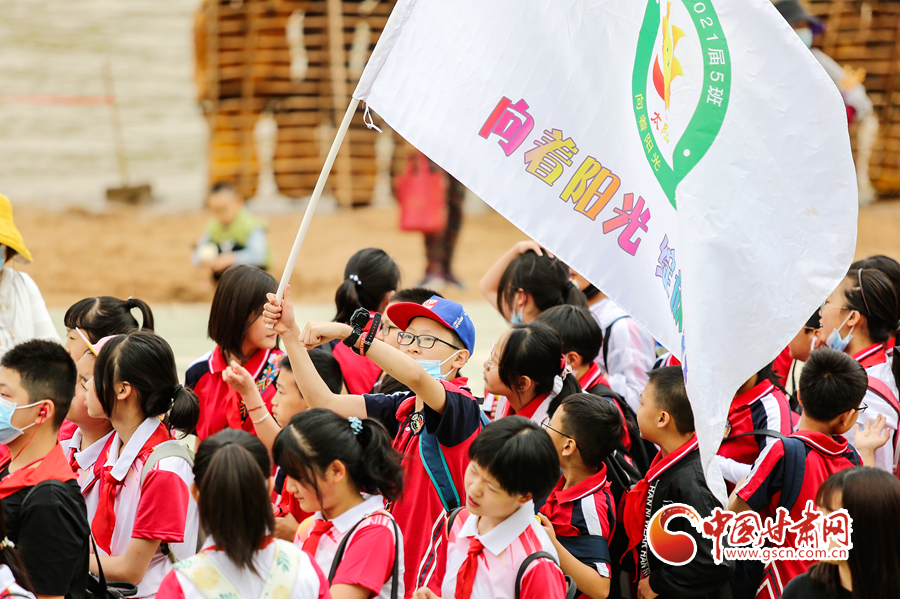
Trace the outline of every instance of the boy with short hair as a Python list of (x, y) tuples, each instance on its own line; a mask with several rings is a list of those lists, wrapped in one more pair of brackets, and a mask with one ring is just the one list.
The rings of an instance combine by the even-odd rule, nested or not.
[(261, 221), (248, 212), (245, 206), (243, 197), (230, 183), (220, 182), (212, 187), (205, 203), (214, 216), (208, 222), (204, 233), (196, 245), (192, 260), (195, 266), (209, 266), (216, 282), (227, 268), (241, 264), (256, 266), (267, 271), (271, 264), (271, 254), (268, 244), (265, 227)]
[(580, 591), (593, 599), (604, 599), (609, 596), (613, 566), (608, 545), (615, 525), (615, 503), (607, 476), (607, 467), (604, 461), (618, 446), (621, 438), (622, 418), (615, 406), (608, 400), (586, 393), (580, 393), (566, 397), (551, 418), (543, 424), (557, 451), (562, 472), (562, 476), (540, 510), (542, 522), (558, 553), (563, 572), (571, 577)]
[(652, 517), (667, 504), (676, 503), (688, 504), (703, 518), (709, 517), (714, 508), (722, 506), (707, 486), (701, 463), (692, 410), (689, 402), (681, 369), (677, 367), (664, 367), (648, 373), (649, 381), (641, 395), (637, 415), (642, 438), (658, 445), (660, 449), (645, 477), (626, 495), (623, 520), (638, 569), (638, 594), (642, 597), (686, 598), (691, 597), (711, 599), (730, 596), (729, 581), (734, 571), (734, 563), (727, 560), (717, 566), (713, 560), (712, 541), (702, 536), (685, 517), (669, 520), (668, 529), (689, 534), (696, 544), (696, 554), (690, 563), (677, 567), (665, 563), (649, 550), (646, 539), (648, 525)]
[[(273, 293), (264, 308), (264, 321), (273, 324), (282, 337), (301, 391), (310, 406), (330, 409), (346, 417), (373, 418), (381, 422), (394, 439), (393, 446), (404, 455), (405, 495), (389, 507), (404, 536), (405, 582), (408, 597), (444, 566), (426, 558), (441, 538), (443, 513), (459, 505), (464, 494), (462, 483), (468, 461), (467, 450), (483, 426), (483, 413), (459, 372), (469, 359), (475, 343), (474, 325), (461, 304), (435, 296), (422, 304), (400, 303), (388, 307), (387, 316), (401, 331), (398, 340), (405, 352), (378, 340), (374, 333), (365, 335), (343, 323), (308, 323), (302, 333), (295, 321), (288, 286), (281, 305), (276, 305)], [(328, 389), (311, 363), (307, 349), (326, 343), (333, 339), (345, 340), (410, 390), (393, 394), (339, 395)], [(377, 330), (377, 322), (371, 328)]]
[[(527, 557), (538, 552), (544, 552), (557, 559), (556, 548), (534, 516), (534, 498), (544, 496), (555, 482), (559, 471), (557, 452), (547, 435), (534, 423), (524, 417), (510, 416), (489, 424), (470, 446), (468, 453), (470, 461), (465, 473), (465, 507), (454, 513), (445, 530), (446, 542), (441, 545), (437, 560), (446, 563), (445, 575), (436, 579), (444, 599), (488, 599), (517, 597), (521, 599), (563, 599), (566, 595), (566, 581), (557, 563), (546, 557), (535, 558), (530, 564), (523, 564)], [(416, 599), (436, 599), (435, 584), (416, 591)], [(521, 569), (522, 573), (518, 594), (515, 587)]]
[(58, 430), (66, 415), (75, 390), (76, 366), (61, 344), (44, 340), (31, 340), (14, 347), (0, 359), (0, 394), (3, 400), (0, 412), (0, 439), (13, 456), (0, 473), (0, 490), (9, 541), (15, 544), (36, 594), (42, 596), (84, 598), (88, 575), (90, 530), (84, 501), (74, 474), (57, 440)]
[[(860, 464), (859, 456), (842, 435), (854, 426), (861, 410), (866, 408), (860, 405), (866, 393), (868, 377), (863, 367), (849, 355), (829, 348), (812, 351), (801, 373), (798, 397), (804, 409), (797, 430), (787, 439), (777, 439), (760, 454), (745, 482), (737, 487), (730, 501), (729, 510), (736, 513), (752, 510), (757, 511), (764, 522), (767, 517), (775, 518), (778, 507), (786, 507), (793, 522), (800, 521), (809, 499), (814, 502), (819, 485), (831, 474)], [(756, 594), (757, 598), (777, 598), (791, 579), (806, 571), (813, 561), (776, 560), (765, 566)], [(787, 532), (782, 547), (795, 547), (795, 534)]]

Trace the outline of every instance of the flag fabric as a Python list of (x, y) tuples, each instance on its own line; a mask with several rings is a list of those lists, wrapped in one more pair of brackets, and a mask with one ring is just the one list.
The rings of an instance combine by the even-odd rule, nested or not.
[(729, 404), (737, 388), (780, 352), (846, 273), (855, 249), (857, 206), (856, 182), (843, 100), (829, 77), (768, 0), (399, 0), (354, 93), (405, 138), (522, 230), (600, 288), (682, 361), (708, 481), (721, 497), (725, 489), (713, 457), (725, 431)]

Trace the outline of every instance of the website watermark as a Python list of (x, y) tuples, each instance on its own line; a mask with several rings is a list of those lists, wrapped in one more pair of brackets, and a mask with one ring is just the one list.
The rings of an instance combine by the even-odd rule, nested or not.
[(675, 518), (684, 518), (704, 537), (713, 541), (712, 556), (717, 565), (725, 560), (788, 561), (846, 560), (852, 545), (852, 520), (846, 510), (842, 509), (825, 514), (817, 510), (813, 501), (808, 501), (799, 520), (794, 521), (785, 507), (779, 507), (774, 518), (768, 516), (764, 521), (758, 513), (751, 511), (736, 513), (716, 507), (708, 518), (701, 518), (694, 508), (685, 504), (670, 504), (657, 511), (652, 517), (647, 527), (647, 545), (656, 557), (665, 563), (676, 566), (688, 564), (696, 556), (697, 546), (695, 539), (688, 533), (669, 529), (669, 524)]

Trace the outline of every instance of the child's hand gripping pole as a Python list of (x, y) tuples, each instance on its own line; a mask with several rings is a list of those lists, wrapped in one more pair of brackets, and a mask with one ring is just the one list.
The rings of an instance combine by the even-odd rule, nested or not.
[[(323, 189), (353, 116), (357, 109), (360, 101), (354, 97), (350, 103), (339, 127), (316, 184), (303, 218), (288, 259), (275, 297), (280, 302), (283, 297), (285, 288), (289, 283), (300, 250)], [(267, 328), (272, 329), (273, 324), (266, 324)]]

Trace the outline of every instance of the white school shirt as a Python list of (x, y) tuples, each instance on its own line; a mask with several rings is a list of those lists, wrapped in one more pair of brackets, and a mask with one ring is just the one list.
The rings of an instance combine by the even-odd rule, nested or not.
[[(339, 545), (349, 530), (368, 515), (378, 513), (377, 516), (367, 518), (356, 530), (345, 548), (345, 558), (358, 533), (369, 526), (378, 526), (386, 528), (390, 533), (393, 546), (399, 545), (399, 553), (395, 557), (399, 566), (398, 575), (398, 597), (404, 597), (404, 562), (402, 534), (397, 526), (396, 533), (400, 535), (399, 544), (396, 539), (394, 528), (388, 520), (393, 518), (384, 509), (384, 498), (380, 495), (367, 496), (365, 501), (331, 520), (333, 527), (320, 538), (315, 555), (315, 560), (327, 578)], [(379, 593), (373, 597), (380, 599), (390, 599), (392, 580), (390, 573)], [(387, 548), (372, 547), (370, 551), (373, 560), (378, 559)], [(320, 511), (316, 512), (310, 519), (308, 531), (311, 531), (316, 520), (325, 520)], [(335, 578), (335, 584), (346, 577), (346, 573), (339, 571), (341, 576)], [(340, 568), (350, 564), (343, 559)], [(298, 544), (302, 546), (302, 540), (298, 538)]]
[(76, 478), (87, 506), (88, 522), (92, 521), (95, 514), (99, 500), (99, 481), (94, 482), (96, 478), (94, 468), (98, 459), (108, 459), (108, 455), (101, 455), (115, 432), (112, 431), (86, 448), (79, 451), (78, 447), (82, 444), (83, 434), (79, 427), (70, 439), (60, 442), (66, 458), (70, 463), (73, 457), (77, 464)]
[[(272, 541), (253, 556), (253, 563), (259, 574), (254, 574), (251, 570), (238, 568), (227, 556), (224, 552), (215, 548), (211, 537), (204, 544), (202, 552), (214, 563), (243, 599), (254, 599), (261, 596), (269, 573), (273, 565), (276, 543)], [(299, 551), (301, 557), (298, 575), (290, 594), (280, 599), (324, 599), (330, 596), (328, 582), (321, 570), (306, 552)], [(173, 569), (167, 576), (157, 596), (160, 599), (206, 599), (206, 597), (187, 576)]]
[(60, 338), (52, 321), (38, 286), (28, 274), (15, 270), (8, 265), (0, 271), (0, 357), (15, 345), (33, 339), (45, 339), (59, 342)]
[(603, 335), (607, 335), (607, 328), (612, 327), (609, 332), (608, 349), (608, 364), (604, 362), (602, 347), (595, 361), (605, 373), (612, 389), (624, 398), (630, 407), (636, 412), (639, 404), (640, 396), (648, 380), (647, 372), (652, 369), (656, 358), (656, 341), (635, 320), (609, 298), (605, 298), (588, 308), (599, 324)]
[(0, 564), (0, 597), (23, 597), (35, 599), (35, 595), (27, 591), (18, 585), (10, 568), (4, 564)]
[[(879, 414), (883, 415), (886, 420), (886, 426), (890, 434), (887, 442), (880, 448), (875, 451), (875, 466), (890, 473), (894, 473), (894, 438), (897, 434), (898, 422), (898, 415), (896, 410), (887, 402), (871, 390), (867, 390), (863, 402), (868, 406), (865, 412), (859, 415), (856, 425), (842, 435), (855, 446), (855, 433), (862, 431), (868, 418), (874, 421)], [(866, 369), (867, 375), (878, 379), (888, 387), (896, 398), (900, 398), (891, 367), (891, 359), (883, 363), (872, 366)]]
[[(455, 521), (447, 545), (447, 565), (441, 587), (442, 597), (446, 599), (455, 597), (458, 572), (466, 559), (472, 536), (477, 538), (484, 546), (478, 565), (470, 599), (513, 599), (515, 595), (515, 581), (521, 564), (527, 556), (540, 551), (548, 552), (558, 561), (558, 554), (551, 540), (536, 518), (533, 501), (528, 501), (509, 517), (484, 535), (477, 534), (477, 516), (467, 514), (464, 522)], [(565, 589), (563, 574), (557, 565), (545, 560), (538, 559), (529, 566), (523, 579), (522, 590), (525, 596), (526, 578), (537, 575), (536, 586), (549, 579), (559, 579)], [(548, 593), (541, 595), (549, 599), (557, 599)], [(463, 511), (457, 517), (463, 517)]]
[[(154, 531), (134, 531), (135, 521), (142, 499), (153, 502), (158, 520), (148, 524), (162, 534), (183, 538), (183, 542), (168, 543), (179, 561), (196, 554), (199, 523), (197, 506), (189, 490), (194, 478), (191, 466), (181, 457), (162, 458), (153, 469), (161, 473), (155, 483), (157, 491), (153, 497), (142, 498), (141, 479), (145, 462), (136, 458), (162, 422), (153, 416), (144, 421), (135, 432), (125, 447), (121, 449), (121, 440), (117, 432), (111, 442), (106, 466), (111, 467), (111, 474), (117, 480), (125, 482), (118, 490), (115, 502), (116, 521), (111, 542), (112, 556), (123, 556), (135, 532), (146, 538)], [(170, 559), (158, 548), (138, 586), (137, 598), (154, 597), (163, 579), (171, 568)], [(175, 501), (187, 501), (187, 515), (185, 521), (173, 522), (171, 509), (165, 509)], [(105, 556), (103, 549), (97, 549)]]

